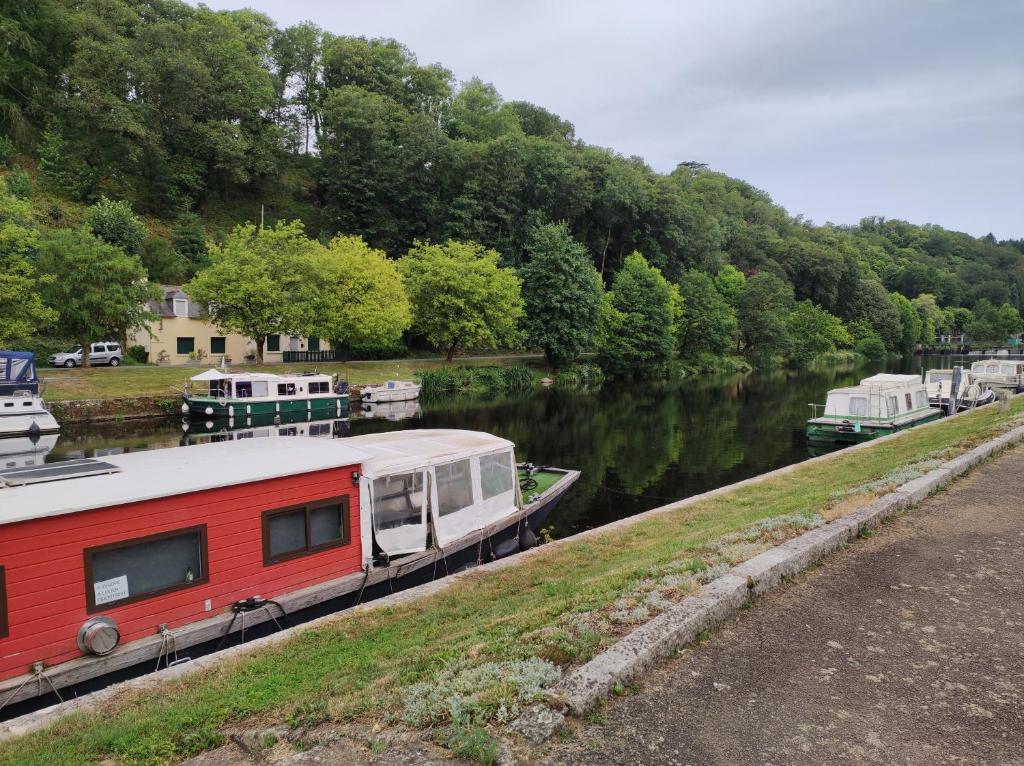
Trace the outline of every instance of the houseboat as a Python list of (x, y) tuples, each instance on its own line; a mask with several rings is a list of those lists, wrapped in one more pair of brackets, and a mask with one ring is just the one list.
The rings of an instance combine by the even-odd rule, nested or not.
[(308, 413), (318, 418), (339, 417), (349, 408), (349, 390), (347, 381), (336, 381), (334, 376), (311, 372), (292, 375), (280, 375), (265, 373), (240, 373), (211, 369), (192, 378), (183, 396), (182, 413), (197, 418), (228, 418), (239, 420), (252, 416), (294, 413)]
[(30, 352), (0, 351), (0, 438), (26, 435), (35, 436), (59, 431), (59, 425), (55, 417), (46, 409), (41, 395), (34, 354)]
[(343, 439), (252, 439), (62, 462), (0, 473), (0, 715), (10, 717), (53, 700), (55, 692), (66, 698), (119, 678), (151, 672), (278, 626), (329, 613), (535, 543), (533, 532), (580, 474), (563, 468), (518, 470), (512, 442), (485, 433), (453, 430), (420, 430), (367, 435)]
[(865, 379), (856, 386), (829, 390), (825, 405), (811, 404), (811, 416), (807, 424), (807, 435), (809, 443), (820, 445), (846, 445), (870, 440), (940, 418), (943, 411), (930, 406), (926, 387), (916, 375), (879, 374)]
[(421, 389), (419, 384), (409, 381), (388, 381), (385, 383), (368, 385), (363, 387), (361, 391), (361, 398), (364, 403), (371, 404), (392, 403), (410, 401), (418, 399)]
[(971, 363), (971, 378), (980, 385), (990, 388), (1008, 390), (1014, 393), (1024, 393), (1024, 362), (1002, 359), (987, 359)]
[(993, 390), (974, 381), (972, 375), (960, 367), (950, 369), (934, 369), (924, 372), (924, 381), (928, 394), (930, 406), (938, 408), (948, 414), (978, 407), (995, 401), (996, 395)]

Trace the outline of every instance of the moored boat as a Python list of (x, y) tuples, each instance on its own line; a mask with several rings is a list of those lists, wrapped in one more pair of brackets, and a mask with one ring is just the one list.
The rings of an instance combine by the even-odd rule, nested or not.
[(182, 412), (192, 417), (243, 419), (250, 416), (307, 413), (319, 418), (340, 417), (349, 407), (349, 390), (347, 381), (337, 381), (330, 375), (312, 372), (290, 375), (230, 372), (211, 369), (192, 378), (183, 396)]
[(420, 396), (421, 387), (418, 383), (407, 381), (388, 381), (381, 384), (373, 384), (364, 386), (361, 391), (361, 398), (364, 403), (373, 404), (401, 402), (415, 400)]
[(534, 542), (533, 533), (580, 474), (573, 470), (548, 468), (519, 473), (512, 443), (484, 432), (425, 430), (382, 433), (341, 439), (251, 439), (64, 462), (0, 472), (0, 701), (4, 716), (25, 711), (11, 706), (58, 689), (68, 696), (101, 685), (112, 674), (139, 674), (208, 652), (260, 629), (269, 630), (286, 616), (291, 624), (440, 576), (462, 566), (511, 553)]
[(934, 369), (924, 372), (924, 381), (931, 406), (938, 408), (945, 414), (972, 409), (995, 401), (996, 395), (992, 389), (975, 381), (972, 374), (958, 367), (951, 369)]
[(34, 355), (30, 352), (0, 351), (0, 438), (26, 435), (33, 436), (58, 432), (60, 427), (55, 417), (48, 411), (41, 396)]
[(917, 375), (880, 374), (864, 379), (856, 386), (829, 390), (825, 405), (810, 404), (812, 412), (807, 424), (807, 438), (810, 443), (822, 445), (846, 445), (870, 440), (940, 418), (943, 412), (930, 406), (926, 388)]
[(995, 389), (1003, 389), (1018, 393), (1024, 392), (1024, 362), (1001, 359), (988, 359), (972, 362), (971, 371), (972, 380), (982, 386)]

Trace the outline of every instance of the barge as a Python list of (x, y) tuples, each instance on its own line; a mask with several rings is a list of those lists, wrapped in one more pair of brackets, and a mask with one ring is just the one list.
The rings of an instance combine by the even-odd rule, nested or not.
[(339, 439), (252, 439), (62, 462), (0, 472), (0, 716), (9, 717), (47, 700), (84, 693), (114, 680), (157, 670), (281, 625), (329, 613), (532, 545), (535, 531), (580, 474), (575, 470), (518, 468), (512, 442), (481, 432), (421, 429)]
[(825, 405), (811, 404), (811, 417), (807, 423), (807, 440), (813, 445), (848, 445), (867, 441), (943, 417), (942, 411), (930, 406), (927, 389), (917, 375), (878, 374), (865, 379), (856, 386), (829, 390)]
[(255, 416), (268, 416), (305, 413), (314, 418), (340, 417), (348, 412), (349, 400), (348, 382), (335, 380), (334, 376), (312, 372), (291, 375), (227, 372), (211, 369), (193, 377), (183, 395), (182, 413), (193, 418), (229, 419), (242, 420)]

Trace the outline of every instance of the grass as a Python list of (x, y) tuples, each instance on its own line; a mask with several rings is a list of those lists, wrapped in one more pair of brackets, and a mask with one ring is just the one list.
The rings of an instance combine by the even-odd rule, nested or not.
[[(82, 369), (42, 368), (40, 373), (43, 381), (45, 399), (53, 401), (125, 398), (144, 396), (169, 396), (180, 392), (189, 378), (204, 370), (207, 366), (163, 367), (147, 365), (115, 368), (101, 367)], [(449, 367), (441, 357), (426, 359), (409, 359), (378, 361), (360, 361), (344, 363), (249, 365), (237, 369), (285, 374), (315, 369), (322, 372), (339, 374), (354, 385), (362, 385), (392, 379), (412, 379), (419, 373)], [(543, 364), (541, 356), (524, 354), (483, 357), (461, 358), (457, 362), (460, 367), (490, 367), (521, 366), (526, 362)]]
[[(60, 763), (172, 764), (220, 743), (225, 725), (304, 719), (399, 721), (404, 717), (403, 690), (444, 676), (452, 666), (530, 660), (540, 648), (532, 637), (560, 626), (566, 617), (608, 608), (649, 578), (651, 572), (687, 565), (714, 541), (776, 517), (821, 513), (845, 490), (866, 485), (940, 451), (949, 457), (1007, 429), (1024, 408), (1024, 399), (1018, 399), (1004, 412), (994, 406), (925, 428), (913, 430), (897, 439), (796, 469), (791, 472), (658, 515), (631, 526), (548, 549), (512, 568), (470, 576), (456, 588), (407, 604), (338, 615), (326, 624), (304, 631), (285, 644), (224, 661), (216, 668), (162, 684), (155, 691), (122, 693), (89, 712), (73, 713), (45, 730), (0, 744), (0, 764), (26, 766)], [(594, 641), (567, 653), (574, 665), (584, 661), (602, 647)], [(481, 736), (471, 733), (469, 750), (485, 743)]]

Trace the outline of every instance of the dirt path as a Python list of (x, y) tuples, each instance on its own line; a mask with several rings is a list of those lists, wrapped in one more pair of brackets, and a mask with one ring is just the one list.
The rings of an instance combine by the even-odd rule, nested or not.
[(1024, 450), (1022, 446), (987, 464), (908, 515), (882, 527), (875, 536), (843, 550), (784, 590), (766, 597), (697, 648), (684, 653), (575, 730), (573, 738), (547, 747), (541, 762), (547, 764), (690, 764), (694, 766), (841, 764), (1024, 764)]

